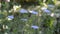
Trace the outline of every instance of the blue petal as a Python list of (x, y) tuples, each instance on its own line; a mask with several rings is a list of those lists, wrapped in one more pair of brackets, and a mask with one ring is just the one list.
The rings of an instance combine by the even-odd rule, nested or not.
[(38, 29), (40, 27), (36, 26), (30, 26), (34, 29)]
[(22, 9), (18, 12), (23, 13), (28, 13), (28, 11), (24, 9)]
[(34, 14), (38, 14), (38, 12), (32, 10), (31, 13)]
[(46, 10), (47, 8), (46, 7), (42, 7), (41, 10)]
[(45, 11), (44, 9), (44, 12), (49, 13), (52, 11), (46, 9)]
[(12, 15), (10, 16), (8, 16), (8, 18), (13, 19), (15, 17)]

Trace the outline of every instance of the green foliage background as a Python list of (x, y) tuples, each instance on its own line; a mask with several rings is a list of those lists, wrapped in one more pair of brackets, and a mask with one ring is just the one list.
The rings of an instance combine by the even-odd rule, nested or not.
[[(23, 8), (28, 8), (29, 9), (28, 7), (30, 7), (30, 6), (34, 6), (35, 8), (36, 6), (41, 6), (39, 9), (36, 9), (37, 12), (39, 12), (39, 10), (41, 11), (39, 14), (41, 13), (41, 16), (38, 15), (33, 15), (32, 13), (31, 17), (28, 17), (29, 16), (29, 13), (26, 14), (23, 14), (21, 15), (21, 13), (18, 12), (21, 9), (22, 9), (22, 7), (17, 8), (17, 10), (13, 10), (13, 7), (15, 4), (16, 6), (20, 6), (22, 3), (19, 2), (17, 3), (16, 1), (14, 2), (14, 1), (10, 1), (10, 2), (4, 2), (4, 1), (0, 2), (1, 3), (1, 9), (0, 9), (1, 11), (0, 11), (0, 34), (6, 34), (7, 33), (7, 34), (54, 34), (55, 31), (56, 30), (54, 25), (54, 23), (56, 19), (56, 17), (52, 17), (46, 13), (45, 13), (43, 11), (40, 10), (42, 6), (44, 6), (44, 2), (46, 5), (51, 4), (55, 6), (56, 0), (53, 1), (52, 0), (48, 0), (45, 2), (42, 1), (42, 0), (38, 0), (39, 2), (38, 2), (39, 5), (34, 5), (34, 4), (32, 4), (29, 6), (28, 4), (30, 3), (21, 6), (23, 6)], [(14, 15), (14, 19), (13, 20), (8, 20), (7, 16), (9, 16), (9, 15)], [(36, 30), (31, 28), (32, 25), (36, 25), (39, 26), (39, 29)], [(27, 21), (23, 21), (21, 20), (22, 18), (26, 18), (27, 19)], [(56, 7), (52, 10), (49, 8), (48, 9), (51, 10), (53, 14), (55, 9), (56, 9)], [(7, 25), (8, 29), (3, 29), (6, 28)], [(17, 11), (16, 13), (14, 11)], [(24, 7), (24, 6), (26, 6), (26, 7)], [(9, 11), (11, 11), (10, 13)], [(33, 10), (32, 8), (31, 9)], [(4, 28), (3, 27), (4, 26)], [(23, 0), (24, 1), (24, 0)]]

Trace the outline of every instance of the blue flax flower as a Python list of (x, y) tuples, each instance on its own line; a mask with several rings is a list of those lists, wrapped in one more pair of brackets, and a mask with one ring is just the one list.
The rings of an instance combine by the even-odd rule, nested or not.
[(28, 11), (24, 9), (22, 9), (18, 12), (23, 13), (28, 13)]
[(33, 14), (37, 14), (39, 13), (33, 10), (32, 11), (28, 11)]
[(9, 17), (7, 18), (11, 20), (15, 18), (14, 17), (13, 15), (9, 15), (11, 16), (7, 16)]
[(42, 7), (41, 10), (46, 10), (47, 8), (46, 7)]
[(49, 13), (51, 13), (51, 11), (47, 9), (45, 10), (44, 11), (44, 12)]
[(39, 27), (35, 25), (34, 25), (32, 26), (31, 27), (31, 28), (36, 29), (40, 28)]

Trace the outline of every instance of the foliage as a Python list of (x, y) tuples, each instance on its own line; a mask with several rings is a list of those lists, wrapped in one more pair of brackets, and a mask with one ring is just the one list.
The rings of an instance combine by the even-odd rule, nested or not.
[[(27, 1), (25, 0), (22, 1), (22, 0), (19, 1), (17, 0), (16, 1), (13, 1), (11, 0), (10, 2), (7, 2), (7, 1), (4, 2), (3, 0), (1, 4), (1, 11), (0, 11), (0, 34), (53, 34), (55, 29), (54, 22), (56, 19), (55, 15), (51, 14), (54, 13), (54, 9), (56, 8), (52, 6), (53, 9), (51, 10), (51, 6), (48, 6), (48, 5), (54, 5), (55, 6), (54, 4), (55, 4), (56, 0), (55, 1), (52, 1), (52, 0), (47, 0), (44, 2), (42, 0), (38, 0), (38, 1), (36, 0), (37, 1), (37, 4), (35, 4), (35, 0), (27, 0)], [(36, 5), (38, 8), (35, 9)], [(20, 2), (22, 2), (21, 4)], [(40, 4), (38, 5), (38, 4)], [(46, 5), (46, 6), (45, 6)], [(39, 6), (39, 7), (38, 6)], [(42, 8), (43, 7), (43, 8)], [(51, 16), (52, 15), (52, 16)]]

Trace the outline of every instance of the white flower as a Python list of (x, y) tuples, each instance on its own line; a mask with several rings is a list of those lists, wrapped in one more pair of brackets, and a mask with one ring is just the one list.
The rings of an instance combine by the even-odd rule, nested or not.
[(8, 26), (6, 24), (6, 29), (8, 29)]
[(28, 13), (28, 11), (24, 9), (22, 9), (18, 12), (23, 13)]
[(8, 20), (13, 20), (9, 18), (8, 18)]
[(18, 6), (14, 5), (13, 8), (15, 12), (17, 9), (18, 8), (20, 8), (20, 6)]
[(4, 34), (8, 34), (6, 31)]
[(33, 14), (37, 14), (39, 13), (33, 10), (32, 11), (28, 11)]
[(53, 1), (55, 0), (51, 0)]
[(3, 25), (4, 30), (5, 29), (8, 29), (8, 26), (7, 25)]
[(9, 10), (9, 14), (10, 13), (13, 11)]
[(43, 0), (43, 2), (46, 2), (48, 0)]
[(34, 25), (32, 26), (31, 27), (31, 28), (36, 29), (40, 28), (39, 27), (35, 25)]
[(54, 13), (50, 13), (52, 14), (49, 16), (53, 17), (54, 15)]
[(10, 2), (10, 0), (6, 0), (6, 2)]
[(8, 15), (8, 20), (11, 20), (15, 18), (13, 17), (15, 16), (11, 15), (9, 17)]
[(44, 32), (40, 31), (38, 32), (41, 34)]

